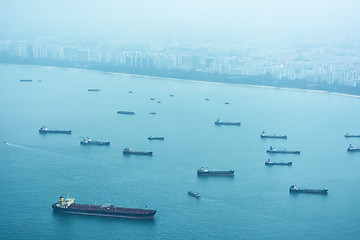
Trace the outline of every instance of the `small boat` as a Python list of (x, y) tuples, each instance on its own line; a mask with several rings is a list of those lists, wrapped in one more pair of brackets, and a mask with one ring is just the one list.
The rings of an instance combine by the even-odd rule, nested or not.
[(129, 91), (129, 93), (134, 93), (131, 91)]
[(99, 89), (88, 89), (88, 91), (95, 92), (99, 92), (101, 90)]
[(200, 198), (200, 196), (201, 198), (200, 193), (196, 193), (191, 191), (188, 191), (188, 195), (189, 195), (196, 198)]
[(174, 95), (172, 94), (169, 95), (170, 97), (174, 97)]
[(155, 115), (157, 113), (155, 112), (150, 112), (150, 114)]
[(356, 151), (360, 151), (360, 147), (356, 147), (351, 144), (350, 145), (347, 149), (347, 151), (351, 151), (352, 152)]
[(150, 100), (155, 100), (155, 98), (150, 98)]
[(132, 111), (117, 111), (118, 114), (122, 114), (133, 115), (136, 113)]
[(276, 165), (284, 165), (291, 166), (292, 164), (292, 162), (274, 162), (269, 159), (265, 162), (265, 165), (269, 166)]
[(298, 150), (291, 150), (281, 149), (277, 149), (271, 146), (270, 145), (270, 149), (267, 150), (267, 153), (274, 153), (289, 154), (300, 154), (300, 151)]
[(135, 151), (130, 148), (124, 148), (123, 153), (125, 155), (151, 155), (154, 153), (151, 151)]
[(360, 137), (360, 135), (354, 134), (352, 134), (347, 133), (346, 132), (345, 137), (349, 138), (352, 137)]
[(157, 101), (157, 103), (161, 103), (161, 101)]
[(226, 105), (230, 104), (228, 103), (230, 102), (225, 102)]
[(328, 189), (327, 188), (321, 189), (313, 189), (305, 188), (301, 188), (296, 185), (291, 185), (289, 189), (289, 192), (292, 193), (304, 193), (321, 194), (326, 194), (328, 193)]
[(211, 100), (209, 98), (205, 98), (206, 102), (207, 101)]
[(99, 145), (97, 146), (106, 145), (110, 145), (110, 142), (105, 142), (101, 141), (93, 140), (92, 139), (88, 137), (86, 138), (82, 137), (83, 139), (80, 143), (80, 144), (85, 145)]
[(267, 134), (263, 131), (260, 136), (262, 138), (276, 138), (287, 139), (287, 135), (279, 135), (271, 134)]
[(221, 118), (218, 118), (215, 123), (215, 125), (219, 125), (217, 126), (222, 125), (233, 125), (240, 126), (241, 124), (241, 122), (224, 122), (219, 119)]
[(43, 126), (39, 129), (39, 133), (42, 134), (52, 133), (57, 134), (71, 134), (72, 131), (70, 130), (64, 130), (50, 129), (45, 126)]
[(164, 140), (164, 137), (154, 137), (150, 136), (149, 135), (148, 140)]

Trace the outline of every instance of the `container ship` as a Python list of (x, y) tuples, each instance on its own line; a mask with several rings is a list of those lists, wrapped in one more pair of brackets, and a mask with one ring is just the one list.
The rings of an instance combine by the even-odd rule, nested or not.
[(277, 149), (271, 146), (270, 149), (267, 150), (267, 153), (275, 153), (290, 154), (300, 154), (300, 151), (298, 150), (291, 150), (281, 149)]
[(164, 137), (154, 137), (150, 136), (149, 135), (148, 140), (164, 140)]
[(202, 168), (197, 170), (197, 175), (200, 176), (234, 176), (234, 170), (210, 170), (206, 167), (202, 167)]
[(72, 131), (70, 130), (61, 130), (53, 129), (49, 129), (45, 126), (43, 126), (39, 129), (39, 133), (42, 134), (52, 133), (57, 134), (71, 134)]
[(287, 135), (279, 135), (271, 134), (267, 134), (263, 131), (260, 136), (262, 138), (274, 138), (287, 139)]
[(347, 133), (346, 132), (345, 137), (349, 138), (354, 137), (358, 138), (356, 137), (360, 137), (360, 135), (355, 134), (351, 134)]
[(215, 123), (215, 125), (219, 125), (217, 126), (224, 125), (230, 125), (241, 126), (241, 122), (226, 122), (222, 121), (219, 119), (217, 119)]
[(136, 113), (132, 111), (117, 111), (117, 114), (122, 114), (133, 115)]
[(72, 214), (87, 215), (95, 216), (114, 217), (120, 218), (135, 219), (154, 219), (154, 215), (158, 211), (154, 210), (131, 208), (116, 207), (113, 205), (104, 205), (104, 206), (85, 204), (75, 204), (75, 198), (69, 198), (65, 199), (60, 195), (59, 201), (52, 205), (53, 210), (59, 212)]
[(301, 188), (296, 185), (291, 185), (289, 189), (289, 192), (292, 193), (304, 193), (321, 194), (326, 194), (328, 193), (328, 189), (327, 188), (321, 189), (313, 189), (305, 188)]
[(356, 147), (351, 144), (350, 145), (347, 149), (347, 151), (352, 152), (356, 151), (360, 151), (360, 147)]
[(154, 153), (151, 151), (135, 151), (130, 148), (124, 148), (123, 153), (125, 155), (151, 155)]
[(85, 145), (99, 145), (97, 146), (106, 145), (110, 145), (110, 142), (106, 141), (102, 141), (92, 140), (92, 139), (88, 137), (87, 138), (81, 137), (84, 139), (82, 140), (81, 140), (80, 144)]
[(292, 162), (274, 162), (269, 159), (265, 162), (265, 165), (269, 166), (276, 165), (284, 165), (291, 166), (292, 164)]

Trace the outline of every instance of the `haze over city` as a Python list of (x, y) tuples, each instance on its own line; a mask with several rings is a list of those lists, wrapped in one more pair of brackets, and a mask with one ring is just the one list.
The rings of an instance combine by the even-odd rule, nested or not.
[(212, 1), (199, 0), (195, 1), (187, 0), (158, 0), (148, 1), (144, 0), (124, 1), (87, 1), (83, 0), (75, 1), (68, 0), (62, 1), (52, 1), (40, 0), (28, 1), (22, 0), (6, 1), (2, 0), (0, 4), (0, 38), (31, 39), (42, 37), (56, 37), (68, 39), (94, 39), (98, 40), (119, 39), (133, 39), (137, 40), (158, 39), (185, 39), (189, 41), (239, 41), (246, 39), (257, 41), (288, 40), (312, 40), (352, 42), (359, 40), (360, 30), (359, 1), (353, 0), (271, 0), (254, 0), (250, 1), (238, 0)]

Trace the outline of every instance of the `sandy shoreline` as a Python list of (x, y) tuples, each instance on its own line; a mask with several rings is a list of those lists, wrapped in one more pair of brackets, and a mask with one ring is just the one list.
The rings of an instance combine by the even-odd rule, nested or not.
[(294, 91), (299, 91), (319, 93), (324, 93), (343, 96), (349, 97), (360, 98), (360, 96), (358, 95), (354, 95), (342, 93), (332, 92), (321, 90), (302, 89), (294, 88), (278, 87), (272, 86), (258, 85), (244, 84), (234, 83), (212, 82), (197, 80), (184, 79), (174, 78), (162, 77), (145, 75), (133, 74), (113, 72), (110, 72), (98, 70), (84, 69), (79, 68), (61, 67), (50, 66), (38, 65), (32, 65), (10, 64), (0, 64), (1, 65), (5, 66), (9, 65), (12, 66), (31, 67), (52, 68), (70, 70), (86, 71), (93, 72), (105, 73), (117, 75), (130, 76), (149, 78), (162, 79), (168, 80), (185, 81), (190, 82), (207, 84), (222, 85), (227, 85), (240, 86), (260, 88), (275, 89), (289, 90)]

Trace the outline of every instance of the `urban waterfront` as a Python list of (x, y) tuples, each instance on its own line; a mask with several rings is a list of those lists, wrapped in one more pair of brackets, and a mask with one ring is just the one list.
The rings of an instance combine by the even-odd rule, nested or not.
[[(359, 239), (360, 231), (357, 226), (360, 219), (360, 191), (357, 187), (359, 182), (360, 153), (348, 153), (346, 149), (350, 143), (360, 147), (360, 139), (344, 138), (345, 132), (359, 134), (360, 98), (330, 93), (210, 83), (66, 69), (0, 65), (0, 136), (5, 143), (0, 145), (0, 169), (2, 196), (0, 208), (0, 239), (55, 239), (59, 238), (88, 239), (267, 239)], [(60, 214), (52, 212), (51, 205), (57, 201), (59, 195), (76, 197), (76, 203), (102, 204), (111, 203), (117, 206), (157, 209), (153, 222)], [(212, 169), (235, 170), (235, 177), (198, 178), (195, 171), (203, 165)], [(289, 194), (289, 187), (292, 183), (304, 187), (329, 188), (328, 195)], [(40, 135), (38, 129), (43, 125), (53, 128), (73, 130), (71, 135)], [(301, 150), (301, 155), (270, 155), (265, 152), (271, 147)], [(80, 146), (81, 136), (112, 142), (109, 146)], [(153, 152), (153, 156), (123, 156), (122, 151), (124, 147)], [(260, 139), (261, 131), (287, 135), (287, 139)], [(292, 166), (264, 166), (269, 156), (274, 161), (293, 162)], [(214, 126), (217, 118), (226, 121), (241, 121), (241, 126)], [(165, 141), (148, 141), (148, 135), (165, 137)], [(187, 191), (200, 192), (201, 198), (197, 199), (187, 196)], [(135, 115), (118, 115), (119, 111), (134, 111)], [(30, 78), (33, 82), (19, 82)], [(101, 89), (90, 93), (88, 89)]]

